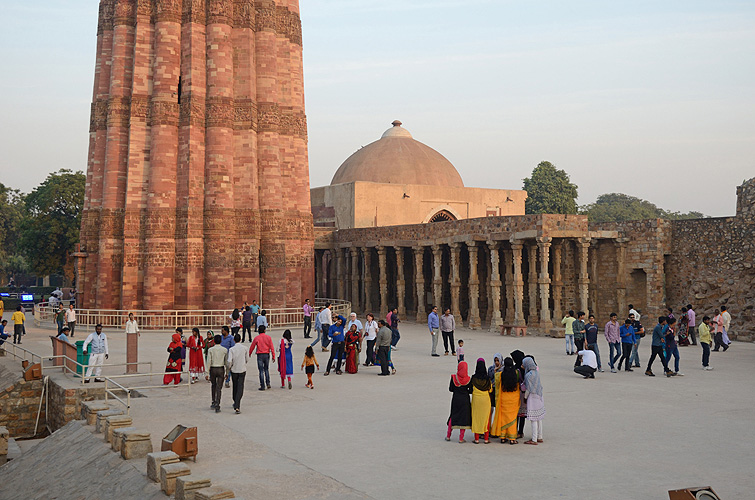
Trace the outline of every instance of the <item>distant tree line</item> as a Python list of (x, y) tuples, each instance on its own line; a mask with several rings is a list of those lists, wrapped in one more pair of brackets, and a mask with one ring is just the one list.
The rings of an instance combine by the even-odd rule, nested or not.
[(675, 220), (701, 218), (707, 217), (703, 213), (694, 211), (684, 213), (665, 210), (648, 201), (632, 196), (620, 193), (609, 193), (600, 195), (594, 203), (581, 206), (577, 204), (578, 186), (572, 183), (568, 174), (547, 161), (543, 161), (534, 168), (530, 177), (523, 179), (523, 189), (529, 193), (525, 205), (525, 213), (530, 214), (550, 213), (559, 214), (586, 214), (591, 222), (617, 222), (631, 220), (653, 219), (657, 218)]
[(73, 281), (74, 270), (72, 254), (78, 242), (85, 187), (85, 176), (81, 171), (75, 172), (64, 169), (50, 175), (30, 193), (24, 194), (0, 183), (0, 276), (3, 284), (16, 275), (23, 273), (32, 273), (38, 276), (46, 276), (52, 274), (63, 274), (68, 282)]

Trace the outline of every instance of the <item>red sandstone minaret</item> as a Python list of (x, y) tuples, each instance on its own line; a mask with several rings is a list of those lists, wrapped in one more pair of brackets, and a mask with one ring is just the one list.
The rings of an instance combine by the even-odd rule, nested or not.
[(80, 307), (108, 309), (220, 309), (258, 298), (261, 283), (265, 307), (298, 306), (314, 293), (313, 228), (310, 210), (306, 120), (304, 106), (301, 25), (297, 0), (100, 0), (86, 193), (81, 230), (81, 248), (77, 286), (82, 293)]

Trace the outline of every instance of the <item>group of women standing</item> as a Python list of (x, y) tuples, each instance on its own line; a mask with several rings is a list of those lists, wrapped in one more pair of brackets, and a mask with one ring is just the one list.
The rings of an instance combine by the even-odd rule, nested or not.
[(501, 443), (517, 444), (519, 439), (523, 437), (525, 419), (530, 421), (532, 429), (532, 438), (524, 443), (534, 445), (543, 442), (542, 433), (542, 421), (545, 415), (543, 392), (538, 369), (533, 357), (525, 355), (522, 351), (516, 350), (511, 353), (511, 357), (504, 358), (498, 352), (494, 357), (494, 365), (487, 370), (484, 358), (477, 359), (474, 376), (469, 376), (467, 363), (463, 361), (457, 364), (457, 373), (451, 376), (449, 391), (453, 393), (451, 405), (451, 411), (447, 424), (446, 442), (451, 440), (452, 429), (459, 429), (460, 433), (459, 443), (464, 443), (465, 430), (471, 429), (474, 434), (474, 443), (478, 443), (481, 437), (487, 445), (491, 436), (500, 438)]

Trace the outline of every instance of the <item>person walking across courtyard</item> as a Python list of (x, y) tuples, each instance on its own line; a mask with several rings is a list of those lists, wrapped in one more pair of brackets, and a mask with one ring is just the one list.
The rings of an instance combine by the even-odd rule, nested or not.
[(24, 332), (25, 315), (22, 311), (22, 306), (18, 305), (15, 312), (12, 314), (11, 319), (14, 323), (13, 344), (21, 344), (21, 338)]
[(688, 325), (688, 329), (691, 345), (697, 345), (696, 337), (697, 333), (696, 313), (693, 309), (691, 304), (689, 304), (687, 306)]
[(245, 379), (249, 354), (245, 346), (241, 344), (241, 336), (237, 333), (234, 335), (235, 345), (229, 349), (227, 360), (227, 368), (231, 375), (232, 385), (232, 389), (233, 407), (236, 414), (240, 414), (240, 403), (243, 396)]
[(391, 328), (392, 334), (391, 346), (393, 350), (397, 350), (397, 345), (400, 339), (399, 324), (400, 320), (398, 314), (398, 310), (395, 306), (388, 315), (388, 326)]
[(543, 443), (543, 420), (545, 415), (545, 411), (542, 385), (541, 385), (539, 372), (533, 358), (528, 356), (522, 361), (522, 365), (525, 371), (524, 381), (527, 412), (527, 420), (530, 421), (532, 432), (531, 439), (525, 442), (525, 444), (535, 445), (539, 443)]
[(635, 337), (635, 341), (632, 347), (632, 351), (630, 357), (629, 364), (635, 367), (641, 367), (641, 364), (639, 360), (639, 348), (641, 340), (645, 335), (645, 328), (636, 316), (631, 312), (628, 319), (630, 319), (634, 332)]
[(198, 328), (194, 327), (192, 330), (192, 334), (187, 340), (186, 346), (188, 351), (189, 361), (189, 371), (191, 379), (191, 383), (195, 383), (201, 375), (204, 375), (205, 369), (203, 354), (205, 343)]
[(656, 357), (657, 356), (661, 360), (665, 374), (670, 377), (671, 373), (667, 366), (666, 359), (663, 353), (663, 348), (665, 340), (665, 334), (668, 328), (666, 316), (660, 316), (658, 322), (658, 323), (654, 328), (652, 335), (651, 354), (645, 374), (649, 376), (655, 376), (652, 371), (652, 365)]
[(673, 354), (675, 361), (674, 375), (683, 376), (683, 375), (679, 370), (680, 356), (679, 351), (675, 337), (676, 333), (676, 318), (668, 318), (668, 328), (665, 335), (665, 357), (667, 366), (670, 366), (670, 361)]
[(303, 328), (304, 338), (310, 338), (310, 335), (312, 327), (312, 314), (314, 311), (314, 307), (310, 303), (310, 299), (306, 298), (303, 307), (303, 318), (304, 324)]
[(472, 413), (470, 399), (470, 395), (472, 392), (471, 379), (468, 373), (468, 367), (466, 362), (461, 362), (457, 364), (457, 370), (456, 374), (451, 375), (451, 380), (449, 384), (449, 390), (452, 394), (451, 407), (450, 415), (447, 422), (447, 434), (445, 440), (450, 441), (453, 428), (460, 430), (459, 443), (465, 443), (464, 437), (466, 429), (471, 429), (472, 423)]
[(445, 354), (447, 357), (449, 354), (449, 343), (450, 345), (452, 355), (456, 356), (456, 349), (454, 339), (455, 323), (455, 319), (449, 308), (446, 308), (444, 313), (440, 318), (440, 328), (443, 339)]
[[(322, 333), (321, 348), (322, 352), (326, 352), (328, 351), (327, 347), (330, 341), (329, 336), (330, 327), (333, 321), (332, 316), (331, 308), (331, 303), (327, 302), (324, 309), (318, 314), (318, 318), (321, 326)], [(316, 344), (316, 340), (312, 345)]]
[(76, 312), (74, 308), (74, 304), (71, 303), (68, 310), (66, 311), (65, 318), (66, 323), (70, 331), (70, 337), (74, 337), (76, 322)]
[(388, 358), (390, 353), (391, 331), (384, 320), (379, 320), (378, 324), (380, 326), (376, 337), (377, 355), (381, 369), (381, 373), (378, 375), (386, 376), (390, 375)]
[(622, 355), (618, 362), (617, 369), (621, 370), (622, 363), (625, 363), (625, 371), (634, 371), (630, 368), (631, 364), (631, 357), (633, 349), (636, 343), (636, 337), (634, 329), (631, 319), (626, 319), (623, 326), (622, 324), (619, 331), (621, 340)]
[(437, 306), (433, 306), (431, 311), (428, 317), (428, 328), (431, 335), (432, 345), (431, 356), (435, 357), (439, 356), (436, 351), (437, 349), (439, 329), (440, 327), (440, 321), (437, 312)]
[(334, 359), (336, 359), (336, 374), (338, 375), (342, 374), (341, 367), (345, 351), (344, 341), (345, 342), (344, 326), (345, 320), (344, 316), (338, 315), (335, 324), (330, 325), (328, 336), (332, 342), (333, 345), (328, 363), (324, 375), (328, 376), (330, 373)]
[(212, 400), (211, 407), (217, 413), (221, 412), (220, 407), (221, 396), (226, 369), (229, 350), (221, 345), (222, 338), (220, 334), (214, 337), (214, 345), (208, 349), (207, 358), (209, 369), (211, 388), (211, 396)]
[(313, 389), (312, 375), (314, 374), (315, 370), (315, 365), (319, 371), (320, 366), (315, 356), (312, 346), (306, 346), (305, 353), (301, 368), (303, 371), (304, 369), (307, 376), (307, 384), (304, 386)]
[(621, 357), (622, 353), (620, 330), (620, 325), (618, 321), (618, 317), (616, 313), (611, 313), (609, 322), (606, 323), (604, 327), (604, 335), (609, 347), (609, 366), (612, 373), (616, 373), (615, 362)]
[(721, 308), (722, 334), (723, 343), (726, 346), (725, 351), (731, 344), (729, 335), (731, 320), (732, 319), (727, 307), (724, 304)]
[(89, 383), (91, 375), (94, 371), (95, 382), (102, 382), (103, 380), (98, 378), (101, 374), (103, 362), (109, 358), (109, 353), (107, 337), (102, 331), (103, 327), (100, 323), (95, 326), (95, 332), (91, 333), (86, 339), (83, 345), (83, 353), (86, 355), (89, 351), (89, 347), (91, 344), (91, 352), (89, 357), (88, 366), (86, 373), (85, 383)]
[[(231, 335), (230, 331), (228, 326), (223, 325), (221, 328), (222, 337), (221, 344), (224, 347), (228, 350), (235, 345), (235, 341), (233, 335)], [(230, 387), (230, 372), (228, 372), (226, 376), (225, 385), (226, 389)]]
[(710, 370), (714, 369), (709, 365), (712, 339), (710, 329), (710, 319), (708, 316), (704, 316), (698, 330), (700, 343), (703, 351), (702, 358), (702, 364), (703, 370)]
[(288, 388), (292, 390), (293, 364), (292, 346), (294, 342), (292, 339), (292, 335), (290, 330), (287, 329), (283, 332), (280, 344), (278, 360), (278, 369), (281, 380), (281, 388), (285, 388), (286, 378), (288, 381)]
[(169, 356), (166, 365), (163, 381), (163, 385), (168, 385), (172, 382), (177, 386), (181, 381), (181, 375), (183, 363), (183, 360), (181, 355), (183, 347), (182, 336), (182, 330), (180, 326), (172, 336), (172, 340), (167, 349)]
[(245, 305), (242, 314), (242, 333), (241, 342), (246, 342), (247, 334), (250, 342), (252, 342), (253, 314), (249, 305)]
[(271, 388), (270, 382), (269, 367), (272, 358), (272, 362), (275, 362), (275, 352), (271, 338), (266, 332), (266, 327), (262, 326), (258, 328), (258, 334), (254, 339), (249, 349), (250, 357), (256, 349), (260, 386), (258, 390), (263, 391)]

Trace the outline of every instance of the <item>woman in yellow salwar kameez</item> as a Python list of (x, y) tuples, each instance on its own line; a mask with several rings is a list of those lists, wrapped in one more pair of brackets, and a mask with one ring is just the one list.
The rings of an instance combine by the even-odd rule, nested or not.
[(489, 444), (489, 438), (491, 406), (491, 400), (490, 395), (493, 389), (487, 370), (484, 359), (480, 357), (477, 361), (475, 374), (471, 377), (472, 391), (472, 431), (474, 434), (474, 444), (479, 443), (480, 436), (484, 436), (484, 442)]
[(502, 443), (508, 442), (511, 444), (517, 444), (517, 418), (520, 408), (520, 391), (518, 370), (515, 367), (512, 358), (505, 358), (503, 365), (503, 370), (495, 373), (495, 390), (496, 410), (491, 429), (491, 434), (500, 436)]

